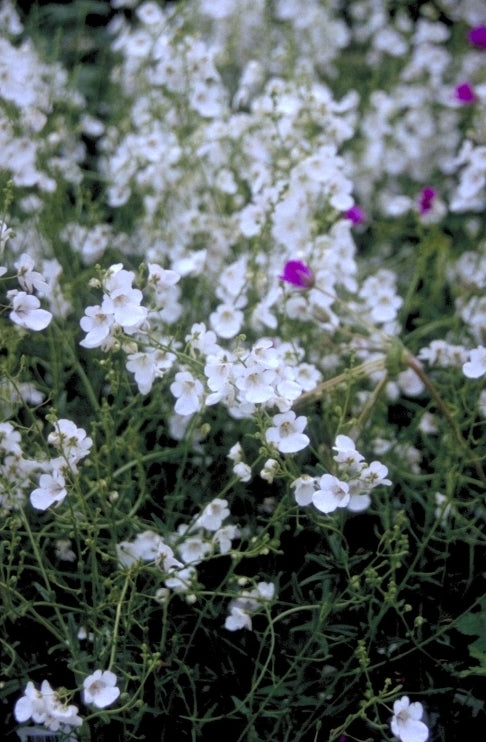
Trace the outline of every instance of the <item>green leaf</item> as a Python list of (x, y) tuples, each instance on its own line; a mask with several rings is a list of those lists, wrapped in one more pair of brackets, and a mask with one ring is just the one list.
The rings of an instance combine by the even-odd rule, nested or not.
[(468, 635), (478, 635), (482, 641), (484, 651), (486, 651), (486, 595), (479, 599), (480, 611), (470, 612), (463, 615), (456, 620), (456, 628), (462, 633)]
[(480, 664), (479, 667), (473, 667), (468, 671), (464, 671), (468, 674), (475, 674), (486, 675), (486, 594), (478, 601), (480, 609), (479, 611), (469, 612), (458, 618), (456, 622), (456, 628), (462, 633), (468, 636), (477, 636), (478, 638), (469, 645), (469, 653), (472, 658), (479, 660)]

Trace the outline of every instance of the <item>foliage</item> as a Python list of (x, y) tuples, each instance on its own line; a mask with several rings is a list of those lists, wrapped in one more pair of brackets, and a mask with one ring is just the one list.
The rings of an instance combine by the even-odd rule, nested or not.
[[(2, 304), (0, 336), (0, 567), (3, 736), (13, 740), (20, 725), (40, 724), (57, 739), (210, 739), (219, 732), (235, 742), (353, 740), (414, 739), (452, 739), (466, 726), (484, 729), (486, 587), (484, 583), (486, 418), (485, 187), (485, 49), (468, 32), (486, 25), (482, 12), (450, 3), (279, 1), (78, 2), (21, 8), (3, 0), (0, 180), (4, 197), (0, 225)], [(472, 100), (460, 100), (456, 86), (468, 83)]]

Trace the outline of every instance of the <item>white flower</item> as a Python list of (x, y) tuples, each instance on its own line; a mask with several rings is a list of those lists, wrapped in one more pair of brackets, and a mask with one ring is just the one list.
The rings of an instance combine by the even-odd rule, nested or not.
[(58, 698), (56, 693), (51, 697), (47, 696), (47, 715), (44, 724), (49, 730), (57, 732), (60, 731), (69, 732), (70, 727), (74, 726), (76, 727), (81, 726), (82, 720), (78, 715), (78, 708), (74, 705), (67, 705)]
[(85, 310), (85, 315), (81, 318), (80, 323), (81, 328), (87, 333), (85, 338), (80, 343), (80, 345), (87, 348), (94, 348), (99, 347), (106, 343), (111, 335), (111, 330), (114, 325), (114, 315), (106, 313), (98, 304), (93, 306), (88, 306)]
[(350, 499), (347, 506), (347, 509), (352, 512), (361, 512), (367, 509), (371, 503), (371, 497), (367, 494), (361, 494), (363, 495), (355, 494), (351, 494)]
[(337, 477), (329, 474), (324, 474), (319, 480), (319, 488), (314, 494), (312, 498), (313, 503), (321, 512), (328, 513), (332, 512), (338, 508), (347, 506), (350, 500), (349, 485), (345, 482), (340, 481)]
[(156, 263), (147, 263), (148, 273), (148, 283), (156, 289), (165, 288), (168, 286), (172, 286), (179, 282), (181, 276), (176, 271), (165, 269)]
[(154, 352), (136, 352), (128, 355), (126, 365), (127, 370), (132, 372), (141, 394), (148, 394), (152, 387), (157, 372), (154, 360)]
[(48, 287), (48, 285), (43, 276), (38, 272), (34, 271), (34, 267), (35, 263), (32, 257), (25, 253), (24, 252), (14, 264), (18, 272), (18, 280), (22, 288), (23, 289), (30, 294), (35, 290), (44, 293)]
[(391, 481), (387, 478), (388, 470), (386, 466), (377, 461), (372, 461), (369, 465), (362, 469), (360, 476), (360, 482), (362, 490), (372, 489), (380, 485), (391, 485)]
[(117, 685), (117, 677), (113, 672), (109, 671), (96, 670), (93, 674), (89, 675), (83, 682), (83, 693), (84, 703), (89, 704), (93, 704), (98, 708), (104, 708), (112, 704), (120, 696), (120, 691)]
[(401, 390), (408, 396), (419, 396), (424, 391), (425, 387), (423, 383), (413, 369), (409, 368), (399, 373), (397, 377), (397, 382)]
[(92, 632), (88, 632), (86, 627), (83, 625), (81, 625), (78, 630), (77, 634), (77, 638), (81, 641), (83, 641), (87, 640), (91, 642), (95, 641), (94, 640), (94, 633)]
[(238, 606), (234, 605), (230, 607), (230, 614), (226, 617), (224, 626), (227, 630), (234, 631), (244, 628), (251, 630), (252, 626), (251, 616)]
[(260, 473), (260, 477), (270, 483), (272, 483), (279, 468), (279, 464), (277, 460), (271, 458), (267, 459)]
[(19, 432), (15, 430), (11, 423), (5, 422), (0, 424), (0, 449), (5, 452), (10, 453), (16, 456), (22, 456), (22, 450), (20, 445), (21, 441), (21, 437)]
[(256, 593), (262, 600), (268, 600), (268, 601), (273, 599), (275, 595), (275, 584), (268, 582), (261, 581), (257, 584)]
[(175, 358), (174, 354), (153, 348), (149, 348), (144, 352), (138, 352), (130, 353), (127, 357), (126, 367), (128, 371), (132, 372), (141, 394), (148, 394), (152, 387), (153, 383), (156, 378), (161, 378), (168, 369), (173, 365)]
[(178, 551), (184, 564), (197, 564), (203, 560), (206, 555), (212, 551), (212, 546), (200, 535), (194, 534), (178, 545)]
[(463, 364), (462, 369), (464, 374), (467, 378), (476, 379), (486, 374), (486, 348), (482, 346), (478, 346), (477, 348), (471, 350), (470, 353), (469, 361)]
[(146, 530), (135, 537), (134, 541), (124, 541), (117, 544), (116, 549), (119, 562), (122, 567), (129, 568), (138, 561), (151, 562), (161, 565), (164, 571), (169, 572), (176, 568), (184, 566), (174, 556), (173, 551), (163, 540), (158, 534), (150, 530)]
[(274, 444), (281, 453), (294, 453), (303, 449), (310, 443), (310, 439), (302, 432), (307, 424), (307, 420), (305, 416), (299, 416), (298, 418), (292, 410), (287, 412), (278, 414), (273, 417), (274, 426), (268, 428), (265, 434), (267, 442)]
[(418, 426), (420, 431), (427, 435), (432, 435), (438, 433), (438, 427), (437, 425), (436, 416), (432, 413), (425, 411), (422, 415)]
[(294, 490), (295, 499), (298, 505), (302, 506), (306, 506), (312, 503), (314, 494), (316, 491), (316, 482), (315, 478), (307, 474), (304, 474), (292, 482), (291, 486)]
[(384, 289), (377, 292), (373, 297), (368, 299), (371, 309), (371, 317), (374, 322), (381, 323), (388, 322), (395, 319), (398, 311), (403, 304), (403, 300), (390, 289)]
[(240, 532), (236, 526), (231, 524), (223, 526), (214, 533), (213, 539), (213, 543), (217, 545), (221, 554), (226, 554), (231, 550), (232, 544), (232, 540), (240, 537)]
[(170, 389), (172, 393), (177, 399), (174, 409), (177, 414), (182, 415), (190, 415), (197, 412), (201, 409), (203, 402), (203, 397), (204, 389), (202, 383), (193, 377), (191, 373), (187, 371), (181, 371), (176, 374), (174, 382), (171, 384)]
[(48, 435), (48, 442), (59, 450), (74, 470), (78, 461), (88, 455), (93, 443), (92, 439), (88, 437), (85, 430), (76, 426), (73, 422), (68, 419), (61, 418), (54, 423), (55, 430)]
[(233, 470), (234, 474), (238, 477), (240, 481), (245, 482), (250, 482), (252, 473), (250, 466), (244, 462), (240, 462), (234, 465)]
[(341, 468), (349, 474), (359, 471), (360, 463), (364, 460), (364, 456), (356, 450), (355, 443), (350, 437), (343, 435), (337, 435), (334, 447), (333, 448), (337, 453), (333, 458), (335, 462), (344, 465)]
[(391, 729), (393, 734), (402, 742), (424, 742), (428, 739), (429, 731), (425, 723), (421, 721), (423, 714), (423, 708), (421, 702), (410, 703), (408, 696), (403, 696), (402, 698), (394, 702), (393, 709), (394, 713), (391, 722)]
[(262, 230), (266, 217), (265, 205), (263, 201), (256, 203), (251, 202), (240, 211), (239, 216), (239, 227), (242, 234), (246, 237), (252, 237), (258, 235)]
[(76, 556), (75, 552), (71, 548), (71, 541), (68, 539), (57, 539), (56, 544), (55, 553), (58, 559), (65, 561), (72, 562), (76, 560)]
[(364, 281), (359, 294), (367, 303), (371, 311), (371, 317), (373, 321), (381, 323), (390, 321), (395, 319), (398, 310), (404, 301), (395, 292), (395, 288), (396, 276), (390, 270), (379, 270)]
[(207, 330), (205, 324), (201, 322), (202, 323), (195, 323), (192, 325), (190, 333), (185, 337), (185, 341), (191, 344), (191, 346), (201, 353), (206, 356), (220, 352), (220, 349), (217, 343), (217, 338), (215, 333), (211, 330)]
[(192, 603), (195, 601), (196, 597), (192, 591), (197, 575), (196, 570), (194, 566), (190, 565), (173, 573), (165, 581), (165, 585), (168, 589), (173, 590), (177, 593), (185, 593), (187, 602)]
[(232, 354), (226, 351), (222, 351), (216, 354), (208, 354), (207, 361), (204, 370), (207, 380), (208, 387), (213, 391), (218, 391), (224, 388), (233, 377), (234, 359)]
[(40, 475), (39, 482), (39, 487), (32, 491), (30, 498), (31, 503), (33, 507), (39, 510), (45, 510), (55, 503), (59, 503), (63, 501), (67, 495), (67, 490), (65, 486), (65, 481), (63, 476), (59, 470), (54, 469), (52, 474), (45, 473)]
[(19, 723), (23, 723), (31, 718), (36, 723), (42, 723), (46, 717), (45, 702), (42, 692), (36, 689), (33, 683), (29, 681), (26, 686), (23, 696), (17, 700), (14, 709), (14, 716)]
[(36, 689), (33, 683), (29, 681), (24, 691), (24, 695), (16, 703), (14, 709), (14, 715), (17, 721), (22, 723), (30, 719), (37, 724), (42, 724), (50, 731), (63, 731), (68, 732), (70, 727), (80, 727), (83, 721), (78, 715), (78, 708), (73, 705), (68, 705), (62, 702), (47, 680), (43, 680), (40, 690)]
[(235, 464), (241, 462), (244, 454), (243, 449), (240, 443), (236, 442), (230, 449), (226, 457), (233, 461)]
[(135, 276), (134, 272), (125, 270), (122, 263), (112, 264), (106, 271), (104, 277), (105, 279), (104, 284), (106, 292), (109, 294), (112, 292), (130, 290)]
[(273, 397), (275, 393), (271, 382), (275, 379), (276, 374), (274, 370), (255, 365), (243, 369), (238, 375), (235, 381), (237, 387), (244, 393), (244, 397), (246, 401), (254, 403), (262, 403), (267, 401)]
[(421, 349), (418, 354), (419, 359), (427, 362), (431, 365), (436, 365), (440, 367), (446, 368), (450, 366), (457, 367), (461, 366), (467, 361), (468, 355), (467, 350), (462, 346), (456, 345), (452, 345), (443, 340), (433, 340), (429, 345)]
[(205, 506), (201, 514), (197, 519), (196, 524), (197, 527), (201, 527), (209, 531), (218, 531), (221, 527), (223, 522), (230, 514), (227, 500), (219, 498), (214, 498), (209, 504)]
[(229, 607), (229, 614), (225, 621), (225, 626), (226, 630), (235, 631), (243, 628), (252, 629), (251, 615), (261, 610), (264, 603), (273, 600), (275, 593), (275, 585), (272, 583), (260, 581), (255, 588), (251, 590), (243, 590), (238, 597), (230, 602)]
[(131, 289), (120, 289), (111, 292), (109, 296), (105, 296), (102, 302), (101, 309), (106, 315), (112, 315), (116, 323), (125, 329), (139, 326), (145, 319), (147, 315), (147, 309), (139, 304), (143, 298), (141, 290), (129, 288)]
[(217, 307), (216, 311), (210, 315), (209, 320), (212, 328), (216, 333), (220, 337), (227, 339), (235, 337), (241, 329), (244, 317), (243, 313), (239, 309), (227, 304), (222, 304)]
[(24, 328), (39, 331), (45, 329), (49, 324), (52, 318), (52, 314), (48, 311), (40, 308), (40, 302), (38, 298), (23, 291), (9, 292), (8, 296), (12, 299), (12, 310), (9, 315), (10, 319), (16, 324)]

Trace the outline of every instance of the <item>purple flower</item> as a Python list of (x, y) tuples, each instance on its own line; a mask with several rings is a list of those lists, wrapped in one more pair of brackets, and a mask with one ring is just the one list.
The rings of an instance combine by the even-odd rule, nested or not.
[(301, 261), (293, 260), (289, 260), (284, 267), (283, 274), (279, 276), (280, 280), (285, 281), (297, 287), (304, 288), (311, 288), (314, 284), (314, 275), (311, 269)]
[(486, 49), (486, 26), (477, 26), (470, 29), (467, 35), (468, 41), (472, 44), (481, 48)]
[(366, 219), (366, 214), (362, 208), (358, 205), (354, 205), (344, 213), (345, 217), (350, 220), (356, 225), (362, 224)]
[(477, 97), (473, 88), (469, 83), (465, 82), (456, 86), (454, 93), (456, 100), (464, 104), (471, 104), (477, 101)]
[(419, 211), (421, 215), (423, 215), (431, 211), (433, 207), (433, 202), (437, 195), (437, 191), (433, 187), (429, 186), (425, 186), (421, 191), (419, 196), (418, 203)]

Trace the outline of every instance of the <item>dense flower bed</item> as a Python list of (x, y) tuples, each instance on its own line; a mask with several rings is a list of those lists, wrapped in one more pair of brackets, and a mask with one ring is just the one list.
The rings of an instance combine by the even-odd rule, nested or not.
[[(208, 739), (218, 733), (236, 741), (399, 740), (406, 742), (453, 739), (466, 726), (484, 729), (485, 611), (486, 307), (486, 7), (483, 2), (388, 3), (383, 0), (224, 0), (76, 2), (25, 11), (7, 0), (0, 4), (1, 315), (0, 460), (3, 738), (15, 739), (18, 730), (44, 730), (49, 739)], [(92, 19), (107, 13), (109, 21), (97, 28)]]

